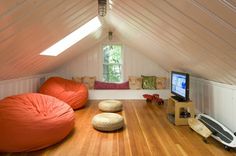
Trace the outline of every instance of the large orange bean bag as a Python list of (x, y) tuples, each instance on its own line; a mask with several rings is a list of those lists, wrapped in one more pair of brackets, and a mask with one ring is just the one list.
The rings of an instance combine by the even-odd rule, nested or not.
[(67, 80), (59, 77), (51, 77), (42, 85), (39, 91), (40, 93), (53, 96), (65, 102), (70, 105), (73, 109), (78, 109), (82, 107), (87, 103), (88, 99), (88, 90), (85, 85), (81, 83), (77, 83), (71, 80)]
[(74, 113), (73, 109), (64, 102), (56, 98), (49, 96), (41, 94), (35, 93), (28, 93), (30, 94), (25, 94), (8, 97), (0, 101), (0, 152), (15, 152), (32, 151), (44, 148), (56, 143), (60, 141), (68, 135), (74, 126)]

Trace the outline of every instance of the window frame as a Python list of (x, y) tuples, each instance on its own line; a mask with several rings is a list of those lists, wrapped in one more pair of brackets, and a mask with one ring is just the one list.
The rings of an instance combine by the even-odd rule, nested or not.
[[(117, 65), (121, 65), (121, 78), (119, 82), (113, 82), (109, 81), (112, 83), (118, 83), (123, 82), (124, 78), (124, 57), (123, 59), (124, 55), (124, 51), (123, 44), (119, 43), (115, 43), (111, 42), (113, 43), (103, 43), (101, 46), (101, 51), (102, 55), (100, 56), (102, 56), (101, 65), (101, 80), (105, 82), (104, 77), (103, 73), (104, 75), (103, 66), (104, 64), (109, 65), (113, 65), (111, 64)], [(121, 63), (118, 64), (114, 63), (104, 63), (104, 53), (103, 49), (105, 46), (109, 46), (110, 45), (116, 45), (121, 46)]]

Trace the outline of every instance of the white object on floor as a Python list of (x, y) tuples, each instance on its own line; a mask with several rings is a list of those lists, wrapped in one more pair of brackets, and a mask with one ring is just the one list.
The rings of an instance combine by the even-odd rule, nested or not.
[(122, 116), (118, 114), (114, 113), (101, 113), (99, 114), (94, 116), (92, 120), (92, 124), (95, 129), (102, 131), (112, 131), (117, 130), (123, 127), (124, 123), (124, 120)]
[(122, 101), (114, 100), (103, 100), (105, 101), (101, 101), (98, 105), (98, 106), (101, 111), (108, 112), (116, 112), (121, 111), (123, 106), (121, 102)]
[(234, 133), (229, 130), (229, 129), (219, 122), (213, 118), (205, 114), (198, 114), (196, 118), (197, 119), (201, 121), (205, 126), (209, 128), (212, 132), (211, 136), (220, 142), (225, 145), (225, 148), (232, 147), (232, 148), (236, 148), (236, 137)]

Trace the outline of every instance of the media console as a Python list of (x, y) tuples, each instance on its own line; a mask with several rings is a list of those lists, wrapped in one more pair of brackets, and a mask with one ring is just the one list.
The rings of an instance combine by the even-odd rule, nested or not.
[(178, 101), (172, 97), (168, 99), (167, 112), (167, 116), (170, 121), (176, 125), (188, 125), (188, 118), (194, 118), (194, 107), (192, 101), (183, 101), (185, 102)]

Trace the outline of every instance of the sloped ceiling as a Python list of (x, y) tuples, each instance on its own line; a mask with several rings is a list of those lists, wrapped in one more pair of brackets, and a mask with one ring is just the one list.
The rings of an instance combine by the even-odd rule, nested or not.
[(62, 38), (97, 15), (97, 0), (49, 0), (45, 1), (41, 0), (2, 0), (0, 3), (0, 57), (1, 64), (0, 69), (0, 79), (6, 79), (23, 76), (44, 73), (52, 71), (81, 52), (86, 52), (87, 49), (101, 41), (106, 37), (109, 30), (113, 30), (116, 35), (125, 43), (138, 49), (146, 55), (157, 62), (165, 69), (169, 71), (174, 70), (180, 70), (189, 72), (193, 75), (220, 82), (231, 84), (236, 84), (236, 1), (234, 0), (127, 0), (113, 0), (112, 9), (109, 9), (106, 17), (101, 19), (103, 27), (94, 34), (92, 34), (68, 50), (57, 57), (46, 57), (37, 55), (42, 51), (55, 42)]
[(79, 27), (87, 22), (97, 15), (97, 1), (91, 0), (2, 0), (0, 3), (0, 66), (0, 80), (32, 75), (46, 73), (51, 71), (60, 65), (72, 58), (79, 53), (84, 51), (91, 46), (92, 46), (101, 40), (104, 32), (103, 28), (97, 31), (96, 33), (89, 36), (60, 55), (56, 57), (51, 57), (41, 56), (38, 54)]

